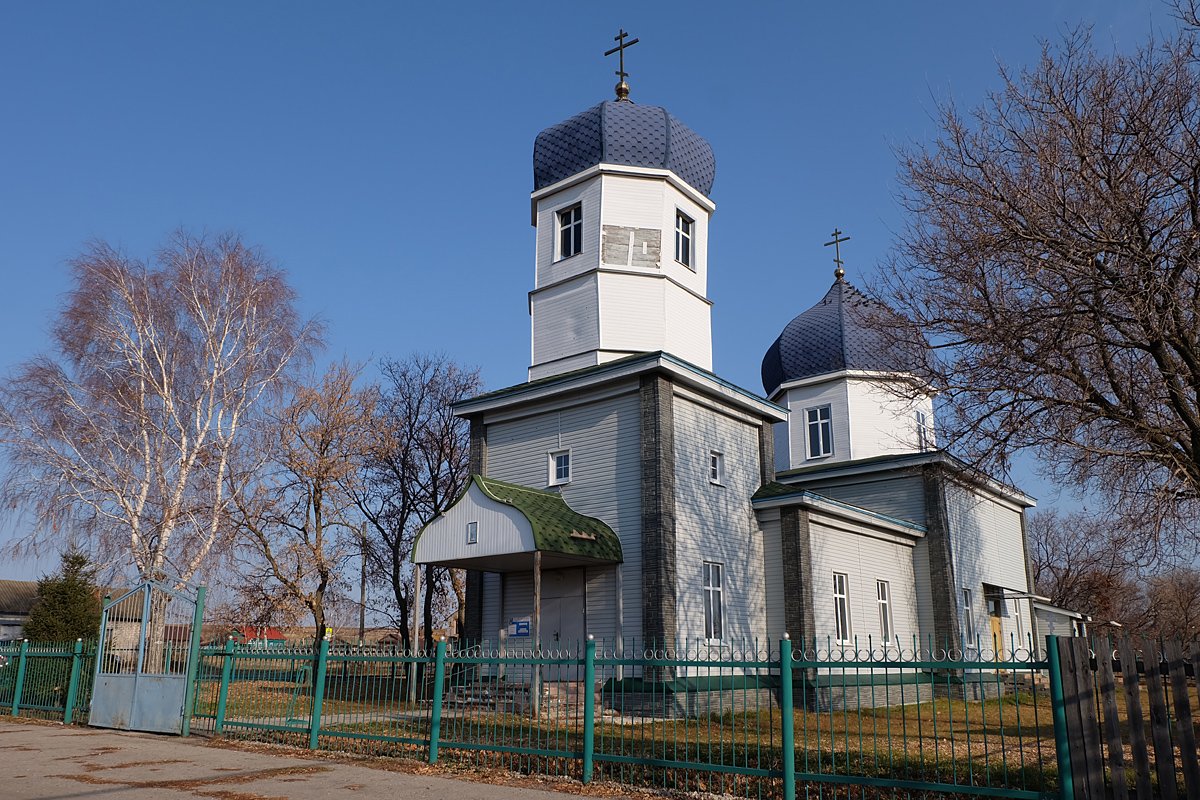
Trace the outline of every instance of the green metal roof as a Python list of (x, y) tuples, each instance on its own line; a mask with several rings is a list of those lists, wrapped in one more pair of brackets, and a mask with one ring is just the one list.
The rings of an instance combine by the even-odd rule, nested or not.
[[(536, 549), (541, 552), (560, 554), (610, 563), (619, 563), (623, 561), (621, 544), (618, 536), (608, 525), (598, 519), (580, 514), (571, 509), (561, 494), (505, 482), (475, 474), (470, 481), (492, 500), (512, 507), (521, 513), (531, 525)], [(455, 502), (460, 502), (466, 491)]]

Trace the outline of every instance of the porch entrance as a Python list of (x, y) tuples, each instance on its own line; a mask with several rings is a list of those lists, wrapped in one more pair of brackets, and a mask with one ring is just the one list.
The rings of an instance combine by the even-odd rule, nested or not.
[(90, 708), (90, 726), (161, 733), (186, 734), (188, 717), (185, 713), (198, 658), (205, 589), (181, 590), (160, 582), (148, 581), (104, 603), (97, 654), (97, 668)]

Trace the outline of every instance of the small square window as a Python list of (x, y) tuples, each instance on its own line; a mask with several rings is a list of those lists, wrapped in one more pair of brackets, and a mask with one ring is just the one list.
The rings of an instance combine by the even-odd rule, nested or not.
[(558, 243), (558, 259), (568, 258), (582, 252), (582, 245), (583, 225), (581, 204), (576, 204), (557, 212), (559, 238)]
[(548, 482), (551, 486), (569, 483), (571, 479), (571, 455), (570, 450), (552, 451), (549, 455), (549, 473)]
[(675, 235), (675, 260), (682, 264), (693, 269), (693, 220), (681, 212), (677, 211)]
[(829, 405), (806, 409), (807, 438), (809, 459), (826, 457), (833, 453), (831, 408)]
[(477, 544), (478, 540), (478, 525), (477, 521), (467, 522), (466, 533), (466, 545), (472, 545)]
[(725, 475), (724, 468), (724, 458), (723, 453), (714, 450), (709, 452), (708, 477), (711, 483), (719, 485), (723, 484)]

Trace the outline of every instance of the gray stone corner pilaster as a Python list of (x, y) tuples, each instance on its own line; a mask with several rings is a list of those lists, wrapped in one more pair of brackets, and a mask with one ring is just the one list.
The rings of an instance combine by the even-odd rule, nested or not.
[[(674, 419), (673, 387), (669, 378), (656, 374), (642, 376), (640, 383), (642, 575), (643, 598), (642, 617), (643, 635), (647, 642), (656, 642), (663, 646), (670, 645), (677, 635), (676, 616), (677, 582)], [(660, 670), (656, 680), (670, 679), (669, 670)]]

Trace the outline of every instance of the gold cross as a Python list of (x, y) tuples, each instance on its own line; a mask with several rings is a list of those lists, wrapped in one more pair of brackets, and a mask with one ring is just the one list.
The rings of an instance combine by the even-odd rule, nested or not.
[(605, 52), (605, 57), (609, 56), (615, 53), (619, 53), (619, 68), (616, 72), (619, 79), (616, 89), (618, 99), (627, 99), (629, 92), (629, 88), (625, 80), (628, 75), (624, 70), (623, 58), (625, 49), (638, 43), (639, 39), (635, 38), (627, 42), (624, 40), (630, 35), (622, 29), (619, 28), (619, 34), (613, 39), (618, 42), (617, 46)]
[(834, 261), (836, 265), (835, 272), (835, 279), (842, 280), (845, 274), (843, 267), (843, 261), (840, 257), (840, 244), (851, 239), (847, 236), (843, 236), (843, 232), (836, 228), (832, 234), (833, 238), (832, 241), (825, 243), (824, 246), (834, 245), (835, 249), (835, 257)]

